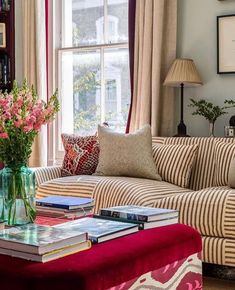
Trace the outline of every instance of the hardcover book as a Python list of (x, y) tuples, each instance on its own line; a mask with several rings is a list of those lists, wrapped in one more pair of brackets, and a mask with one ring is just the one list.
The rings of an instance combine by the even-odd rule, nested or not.
[(71, 230), (69, 229), (76, 230), (85, 231), (88, 233), (88, 237), (93, 243), (97, 243), (102, 242), (109, 240), (126, 235), (137, 232), (138, 230), (138, 226), (134, 224), (122, 222), (103, 219), (96, 218), (92, 218), (86, 217), (88, 218), (84, 218), (66, 223), (67, 224), (56, 225), (55, 227), (57, 228)]
[(81, 208), (94, 206), (94, 199), (88, 198), (75, 197), (65, 196), (49, 196), (44, 198), (36, 200), (36, 206), (57, 208), (60, 209), (64, 209), (68, 210), (77, 209)]
[(76, 218), (86, 216), (92, 214), (93, 207), (86, 207), (79, 209), (75, 209), (69, 210), (47, 207), (37, 206), (36, 209), (38, 215), (42, 216), (68, 218)]
[(0, 231), (0, 248), (11, 249), (17, 251), (24, 252), (41, 255), (65, 247), (70, 246), (84, 242), (87, 240), (87, 234), (79, 230), (68, 229), (68, 228), (63, 229), (55, 228), (47, 226), (42, 226), (34, 224), (29, 224), (21, 226), (7, 229)]
[(12, 250), (10, 249), (0, 248), (0, 254), (6, 255), (19, 258), (43, 263), (51, 261), (60, 258), (85, 250), (89, 249), (91, 247), (91, 243), (89, 240), (72, 246), (70, 246), (47, 253), (42, 255), (34, 254)]
[(133, 220), (143, 222), (149, 222), (167, 219), (172, 218), (178, 218), (178, 212), (177, 210), (165, 209), (158, 208), (146, 207), (131, 205), (128, 205), (124, 206), (119, 206), (102, 209), (100, 211), (100, 215), (103, 216), (107, 216), (116, 218), (120, 218), (129, 220)]
[(166, 219), (156, 221), (148, 222), (143, 222), (134, 220), (130, 220), (121, 218), (118, 218), (107, 216), (94, 215), (95, 218), (110, 220), (117, 221), (132, 223), (137, 224), (139, 228), (139, 230), (148, 229), (164, 226), (170, 225), (178, 223), (178, 217)]

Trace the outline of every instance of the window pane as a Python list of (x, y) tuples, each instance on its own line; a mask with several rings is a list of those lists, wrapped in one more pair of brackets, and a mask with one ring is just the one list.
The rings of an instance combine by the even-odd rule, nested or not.
[(61, 91), (62, 105), (61, 111), (63, 112), (62, 119), (62, 132), (73, 133), (77, 133), (81, 135), (86, 135), (93, 134), (97, 131), (97, 126), (100, 122), (100, 99), (101, 95), (100, 80), (100, 50), (95, 50), (91, 51), (69, 52), (62, 52), (61, 68), (62, 76), (62, 87)]
[(111, 128), (124, 132), (125, 130), (128, 114), (130, 102), (130, 91), (128, 59), (128, 49), (105, 49), (104, 58), (104, 66), (105, 88), (105, 120)]
[(104, 25), (103, 27), (104, 21), (103, 22), (104, 14), (104, 0), (64, 0), (64, 19), (63, 38), (63, 42), (62, 46), (66, 47), (79, 46), (100, 44), (104, 42)]
[(108, 37), (107, 41), (108, 43), (127, 42), (128, 40), (128, 0), (109, 0), (107, 1), (108, 5), (107, 10), (108, 12), (107, 27), (106, 29)]

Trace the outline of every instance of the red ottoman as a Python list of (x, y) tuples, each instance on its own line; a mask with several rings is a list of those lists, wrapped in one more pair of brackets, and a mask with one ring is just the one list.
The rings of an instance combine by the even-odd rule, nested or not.
[[(48, 290), (54, 289), (59, 290), (71, 290), (136, 289), (141, 289), (141, 286), (146, 288), (155, 286), (158, 289), (176, 289), (180, 290), (189, 289), (202, 289), (201, 268), (200, 254), (202, 249), (201, 238), (198, 232), (188, 226), (178, 224), (174, 225), (141, 231), (137, 233), (110, 241), (95, 245), (89, 250), (85, 251), (50, 262), (43, 264), (0, 255), (0, 285), (1, 290)], [(190, 284), (192, 288), (188, 288)]]

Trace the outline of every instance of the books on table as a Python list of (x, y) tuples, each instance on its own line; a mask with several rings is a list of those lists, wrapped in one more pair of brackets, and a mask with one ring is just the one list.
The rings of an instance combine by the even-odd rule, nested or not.
[(36, 206), (36, 210), (38, 215), (43, 216), (58, 218), (76, 218), (86, 216), (92, 214), (93, 207), (89, 207), (81, 209), (69, 210), (59, 209), (55, 208), (47, 207)]
[(13, 249), (19, 251), (37, 254), (42, 254), (47, 253), (54, 250), (60, 249), (66, 246), (71, 246), (83, 242), (87, 240), (87, 233), (71, 229), (69, 230), (55, 228), (46, 226), (42, 226), (34, 224), (28, 224), (22, 226), (14, 227), (4, 230), (0, 232), (0, 247), (3, 248)]
[(88, 198), (75, 197), (63, 196), (50, 196), (40, 199), (36, 200), (36, 206), (37, 214), (39, 215), (51, 217), (56, 217), (75, 218), (85, 216), (91, 214), (94, 206), (94, 199)]
[(36, 206), (47, 207), (60, 209), (69, 210), (77, 209), (81, 209), (94, 206), (94, 199), (88, 198), (75, 197), (65, 196), (49, 196), (44, 198), (36, 200)]
[(178, 223), (178, 216), (179, 212), (176, 210), (156, 208), (131, 205), (125, 206), (119, 206), (101, 209), (100, 212), (100, 218), (115, 220), (120, 221), (129, 222), (138, 224), (140, 229), (148, 229), (156, 227), (164, 226), (173, 224)]
[(56, 228), (81, 231), (86, 231), (88, 234), (88, 238), (94, 243), (98, 243), (110, 240), (119, 237), (133, 233), (137, 232), (138, 230), (138, 225), (122, 222), (103, 219), (85, 217), (87, 218), (84, 218), (73, 221), (67, 223), (54, 226)]
[(0, 253), (15, 256), (22, 258), (29, 259), (36, 261), (41, 261), (43, 262), (70, 254), (90, 247), (90, 245), (87, 239), (87, 233), (76, 230), (70, 229), (60, 229), (46, 226), (42, 226), (34, 224), (30, 224), (6, 229), (0, 232)]
[(67, 256), (81, 251), (89, 249), (91, 247), (91, 243), (88, 239), (87, 241), (71, 246), (65, 247), (61, 249), (55, 250), (41, 255), (13, 250), (12, 249), (0, 248), (0, 254), (6, 255), (18, 258), (20, 258), (33, 261), (45, 263), (53, 260)]

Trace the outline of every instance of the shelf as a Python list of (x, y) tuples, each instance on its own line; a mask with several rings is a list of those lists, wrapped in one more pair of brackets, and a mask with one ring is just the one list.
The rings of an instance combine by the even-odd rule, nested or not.
[[(11, 0), (8, 4), (10, 3), (10, 10), (4, 10), (0, 11), (0, 23), (5, 23), (6, 30), (5, 33), (5, 39), (6, 47), (2, 48), (0, 46), (0, 89), (3, 91), (8, 90), (9, 92), (12, 88), (13, 81), (15, 78), (15, 25), (14, 0)], [(0, 0), (0, 7), (4, 7), (5, 6), (1, 6), (2, 3), (7, 3), (1, 0)], [(4, 84), (4, 80), (7, 80), (7, 84)]]

